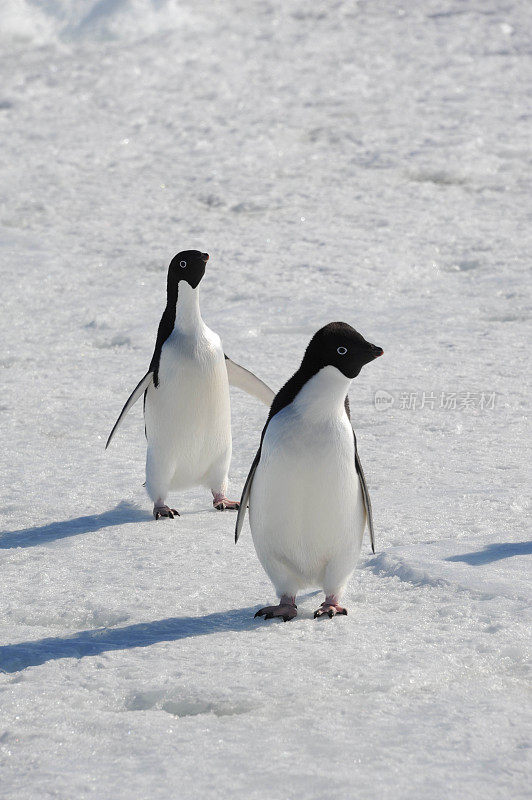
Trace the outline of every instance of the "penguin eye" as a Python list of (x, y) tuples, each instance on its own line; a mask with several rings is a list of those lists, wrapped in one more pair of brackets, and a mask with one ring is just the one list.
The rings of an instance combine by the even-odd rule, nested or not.
[(185, 268), (187, 266), (187, 262), (183, 260), (180, 261), (180, 266), (181, 268)]
[(347, 352), (347, 348), (343, 346), (341, 346), (337, 348), (337, 353), (340, 355), (345, 355)]

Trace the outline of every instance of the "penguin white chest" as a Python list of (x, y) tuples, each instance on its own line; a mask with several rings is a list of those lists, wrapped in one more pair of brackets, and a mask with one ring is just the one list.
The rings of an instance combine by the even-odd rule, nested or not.
[(320, 377), (303, 397), (281, 411), (270, 421), (263, 441), (260, 461), (254, 477), (250, 497), (250, 521), (253, 539), (260, 560), (269, 574), (272, 560), (283, 562), (293, 571), (298, 573), (301, 587), (321, 582), (328, 564), (333, 561), (345, 561), (346, 576), (352, 571), (358, 558), (365, 521), (363, 499), (355, 464), (353, 431), (343, 407), (343, 400), (327, 405), (320, 396), (320, 383), (330, 375)]
[(175, 466), (172, 487), (177, 488), (200, 483), (214, 463), (230, 454), (231, 440), (229, 388), (224, 355), (219, 337), (204, 325), (201, 331), (192, 335), (175, 330), (162, 347), (159, 368), (159, 385), (150, 387), (146, 395), (145, 417), (148, 446), (163, 460), (171, 460)]

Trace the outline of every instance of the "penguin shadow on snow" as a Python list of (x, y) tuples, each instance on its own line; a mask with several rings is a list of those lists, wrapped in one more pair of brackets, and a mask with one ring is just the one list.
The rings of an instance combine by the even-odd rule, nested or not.
[(452, 562), (463, 562), (473, 566), (478, 566), (507, 558), (520, 555), (532, 555), (532, 541), (526, 542), (519, 542), (499, 543), (486, 545), (482, 550), (448, 557), (444, 560)]
[(114, 508), (104, 512), (50, 523), (42, 526), (34, 526), (29, 528), (11, 531), (0, 532), (0, 549), (6, 549), (37, 546), (61, 539), (97, 531), (104, 528), (125, 524), (142, 522), (154, 520), (151, 514), (128, 501), (122, 501)]
[(254, 613), (259, 606), (225, 610), (200, 617), (176, 617), (131, 625), (119, 628), (101, 628), (81, 631), (71, 636), (46, 638), (32, 642), (25, 642), (0, 647), (0, 671), (13, 672), (62, 658), (79, 658), (98, 655), (104, 652), (150, 646), (157, 643), (174, 641), (228, 631), (241, 632), (262, 627), (261, 622), (254, 619)]
[[(217, 612), (200, 617), (176, 617), (135, 624), (118, 628), (100, 628), (81, 631), (70, 636), (52, 637), (0, 647), (0, 672), (9, 673), (17, 672), (32, 666), (38, 666), (48, 662), (64, 658), (80, 658), (99, 655), (105, 652), (145, 647), (164, 642), (172, 642), (194, 637), (226, 632), (242, 632), (265, 628), (264, 621), (255, 619), (254, 614), (260, 606), (254, 606)], [(302, 596), (301, 600), (320, 593), (316, 591)], [(280, 624), (279, 620), (272, 620), (272, 624)], [(312, 617), (309, 611), (308, 618)]]

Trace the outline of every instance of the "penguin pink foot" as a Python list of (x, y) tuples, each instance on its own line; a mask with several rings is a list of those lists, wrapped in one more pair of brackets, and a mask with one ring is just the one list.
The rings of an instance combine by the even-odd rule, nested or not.
[(337, 615), (347, 615), (347, 609), (339, 605), (334, 595), (326, 597), (325, 601), (321, 605), (314, 613), (314, 619), (327, 615), (331, 618)]
[(213, 505), (215, 509), (220, 511), (229, 510), (238, 510), (240, 506), (239, 501), (232, 501), (226, 498), (224, 494), (217, 493), (214, 494)]
[(265, 620), (276, 618), (282, 618), (285, 622), (294, 619), (297, 615), (297, 606), (295, 603), (295, 597), (283, 595), (278, 605), (265, 607), (256, 612), (255, 617), (264, 617)]
[(162, 517), (167, 517), (173, 520), (175, 516), (180, 516), (179, 512), (175, 509), (173, 509), (164, 504), (160, 505), (155, 504), (153, 510), (153, 515), (156, 521), (157, 520)]

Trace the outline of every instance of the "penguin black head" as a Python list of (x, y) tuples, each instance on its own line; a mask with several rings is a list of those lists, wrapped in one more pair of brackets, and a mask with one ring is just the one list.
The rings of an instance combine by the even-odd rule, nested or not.
[(350, 325), (342, 322), (333, 322), (320, 329), (314, 336), (308, 345), (301, 367), (314, 373), (327, 366), (334, 366), (348, 378), (352, 379), (358, 375), (364, 365), (383, 354), (382, 348), (370, 343)]
[(186, 281), (194, 290), (198, 286), (205, 273), (206, 263), (209, 259), (209, 255), (196, 250), (181, 251), (173, 258), (169, 266), (168, 275), (168, 281), (176, 284), (182, 280)]

